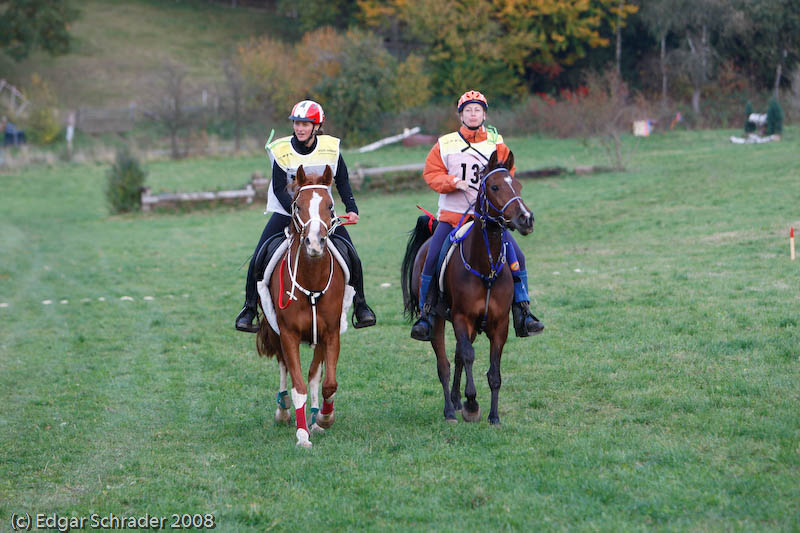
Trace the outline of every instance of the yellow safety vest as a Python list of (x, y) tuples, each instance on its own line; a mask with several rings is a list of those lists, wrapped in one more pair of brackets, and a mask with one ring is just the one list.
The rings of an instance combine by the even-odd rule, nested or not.
[[(314, 150), (308, 154), (301, 154), (295, 150), (291, 143), (291, 136), (283, 137), (272, 142), (265, 147), (270, 157), (270, 161), (275, 163), (287, 174), (287, 181), (290, 186), (295, 179), (298, 168), (302, 165), (306, 174), (322, 174), (326, 166), (330, 166), (334, 176), (337, 171), (340, 152), (339, 149), (340, 139), (327, 135), (319, 135)], [(267, 210), (289, 216), (277, 198), (270, 183), (268, 190)]]

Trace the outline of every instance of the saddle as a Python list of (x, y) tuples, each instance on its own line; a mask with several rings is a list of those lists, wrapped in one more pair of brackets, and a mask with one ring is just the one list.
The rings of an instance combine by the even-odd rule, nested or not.
[[(429, 301), (431, 312), (432, 312), (449, 320), (450, 310), (447, 305), (446, 292), (444, 288), (446, 268), (454, 253), (457, 248), (451, 238), (447, 238), (443, 244), (436, 262), (432, 281), (434, 286), (429, 289)], [(474, 222), (471, 220), (464, 224), (455, 231), (455, 237), (459, 238), (466, 234)]]
[[(261, 281), (272, 272), (272, 268), (265, 273), (266, 268), (270, 263), (275, 255), (275, 252), (288, 240), (288, 235), (284, 233), (280, 233), (272, 236), (265, 241), (259, 249), (256, 258), (255, 268), (256, 282)], [(350, 250), (352, 246), (347, 240), (333, 233), (330, 240), (335, 246), (332, 250), (334, 256), (342, 267), (345, 275), (345, 283), (349, 282), (352, 265)]]
[[(280, 334), (275, 312), (270, 295), (269, 281), (275, 268), (282, 259), (289, 245), (288, 234), (277, 234), (266, 241), (258, 251), (256, 267), (257, 290), (265, 318), (276, 333)], [(350, 276), (350, 268), (347, 250), (349, 243), (345, 240), (335, 235), (328, 241), (335, 244), (328, 249), (343, 270), (345, 283), (345, 288), (340, 327), (340, 333), (344, 333), (347, 328), (347, 319), (355, 291), (349, 284)], [(344, 247), (344, 252), (340, 251)]]

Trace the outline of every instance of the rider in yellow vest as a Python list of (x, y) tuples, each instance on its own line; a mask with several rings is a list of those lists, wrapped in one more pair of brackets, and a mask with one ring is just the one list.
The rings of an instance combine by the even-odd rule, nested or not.
[[(430, 187), (440, 193), (437, 217), (439, 222), (433, 235), (421, 277), (419, 301), (420, 317), (412, 327), (411, 337), (418, 340), (430, 340), (432, 329), (426, 302), (437, 259), (445, 239), (466, 213), (473, 214), (472, 205), (476, 198), (480, 174), (486, 166), (493, 152), (497, 151), (498, 161), (506, 161), (510, 151), (494, 128), (485, 126), (488, 103), (484, 95), (477, 91), (467, 91), (458, 100), (457, 109), (462, 125), (458, 131), (442, 136), (430, 151), (426, 159), (423, 176)], [(543, 323), (530, 313), (527, 277), (524, 256), (510, 232), (506, 232), (505, 238), (510, 244), (507, 257), (514, 282), (514, 302), (512, 306), (514, 328), (518, 337), (525, 337), (539, 333), (544, 329)]]
[[(264, 259), (262, 245), (272, 237), (283, 233), (290, 223), (292, 198), (287, 191), (287, 186), (294, 180), (298, 168), (302, 165), (307, 174), (321, 174), (327, 165), (332, 169), (337, 190), (345, 205), (348, 222), (357, 222), (359, 218), (357, 206), (350, 187), (348, 170), (339, 150), (340, 139), (322, 133), (324, 114), (321, 106), (314, 101), (306, 100), (295, 104), (289, 117), (293, 122), (294, 135), (275, 140), (266, 146), (272, 162), (272, 180), (268, 190), (267, 211), (273, 213), (263, 231), (250, 263), (247, 275), (245, 304), (235, 321), (236, 330), (258, 332), (258, 324), (252, 321), (257, 318), (257, 306), (256, 277), (263, 275), (264, 264), (258, 264)], [(355, 328), (369, 327), (376, 323), (376, 316), (365, 301), (361, 263), (348, 233), (343, 226), (338, 226), (333, 233), (347, 241), (351, 275), (350, 283), (355, 290), (353, 319)]]

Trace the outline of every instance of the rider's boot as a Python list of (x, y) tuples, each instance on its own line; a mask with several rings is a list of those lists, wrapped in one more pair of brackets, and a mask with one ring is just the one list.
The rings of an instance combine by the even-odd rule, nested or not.
[(413, 324), (411, 332), (411, 337), (416, 340), (425, 341), (430, 341), (432, 337), (432, 326), (430, 316), (430, 310), (431, 306), (428, 300), (429, 289), (432, 280), (432, 276), (421, 274), (420, 279), (420, 290), (419, 301), (420, 315), (417, 321)]
[(544, 324), (535, 316), (530, 311), (530, 306), (527, 285), (527, 273), (524, 269), (512, 273), (514, 284), (514, 302), (512, 305), (513, 322), (515, 331), (517, 337), (526, 337), (538, 334), (542, 332), (544, 328)]
[[(235, 328), (240, 331), (255, 333), (257, 333), (259, 329), (259, 324), (257, 314), (257, 301), (248, 299), (245, 303), (241, 311), (235, 321)], [(255, 324), (252, 323), (255, 318)]]
[(350, 260), (350, 284), (355, 290), (355, 294), (353, 300), (353, 308), (352, 323), (354, 328), (358, 329), (372, 326), (376, 324), (376, 315), (366, 302), (363, 284), (363, 273), (360, 259), (353, 245), (348, 242), (347, 247)]

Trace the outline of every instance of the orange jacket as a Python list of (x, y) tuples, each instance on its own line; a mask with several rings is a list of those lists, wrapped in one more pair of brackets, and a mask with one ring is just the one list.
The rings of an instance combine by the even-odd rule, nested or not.
[[(441, 157), (439, 142), (437, 142), (431, 149), (426, 159), (422, 177), (433, 190), (442, 194), (448, 194), (457, 191), (455, 184), (456, 177), (447, 173), (447, 169)], [(469, 143), (480, 143), (488, 138), (484, 126), (476, 130), (471, 130), (462, 125), (459, 131)], [(438, 219), (453, 226), (457, 225), (463, 213), (442, 210)], [(510, 151), (505, 144), (497, 144), (498, 161), (504, 161), (508, 156)], [(512, 176), (515, 171), (515, 167), (510, 170)]]

